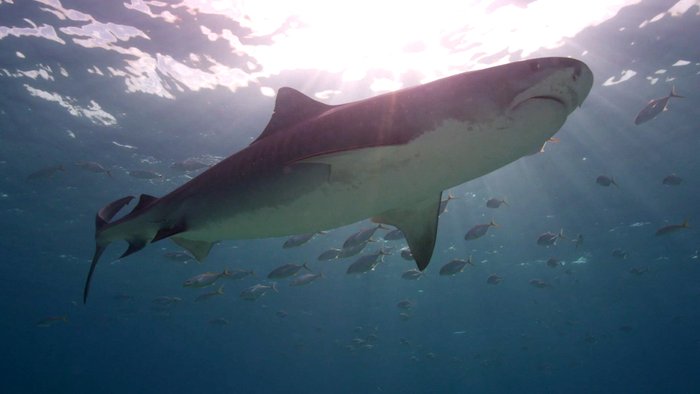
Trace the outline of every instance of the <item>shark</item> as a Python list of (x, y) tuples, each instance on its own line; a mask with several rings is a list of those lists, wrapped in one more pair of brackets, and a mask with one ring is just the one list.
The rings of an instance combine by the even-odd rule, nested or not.
[(439, 210), (443, 191), (492, 172), (523, 157), (540, 152), (542, 147), (564, 124), (570, 114), (583, 103), (593, 85), (593, 73), (586, 64), (573, 58), (551, 57), (525, 60), (455, 75), (423, 84), (340, 105), (325, 104), (287, 86), (278, 90), (271, 118), (261, 134), (248, 146), (218, 163), (161, 198), (141, 193), (134, 208), (120, 218), (114, 217), (136, 197), (128, 196), (111, 202), (97, 212), (95, 222), (95, 250), (84, 287), (83, 299), (86, 303), (97, 263), (108, 245), (117, 241), (127, 241), (128, 247), (121, 257), (126, 257), (157, 241), (170, 238), (200, 261), (207, 257), (213, 244), (221, 240), (267, 238), (323, 231), (370, 218), (377, 223), (395, 226), (403, 232), (419, 270), (423, 271), (429, 264), (436, 242)]

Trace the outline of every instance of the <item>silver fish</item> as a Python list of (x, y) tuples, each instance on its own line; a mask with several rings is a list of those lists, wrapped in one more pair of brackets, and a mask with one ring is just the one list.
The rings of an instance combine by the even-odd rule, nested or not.
[(414, 268), (415, 269), (410, 269), (404, 272), (401, 276), (402, 279), (409, 280), (415, 280), (419, 279), (423, 276), (423, 272), (419, 270)]
[(324, 232), (311, 232), (313, 233), (308, 233), (297, 235), (292, 236), (285, 241), (282, 248), (291, 248), (300, 246), (308, 242), (315, 236), (318, 234), (322, 234)]
[(214, 297), (224, 295), (223, 285), (221, 285), (217, 290), (199, 295), (194, 301), (197, 302), (201, 302), (206, 301)]
[(359, 258), (348, 267), (346, 274), (362, 274), (374, 270), (379, 263), (383, 261), (383, 256), (387, 254), (381, 250), (378, 252), (373, 254), (362, 256)]
[(503, 205), (509, 206), (509, 205), (505, 199), (491, 198), (486, 202), (486, 206), (489, 208), (496, 209)]
[(490, 227), (494, 227), (498, 226), (493, 220), (489, 223), (476, 225), (469, 230), (465, 235), (464, 240), (471, 240), (479, 238), (485, 235)]
[(310, 272), (312, 272), (305, 263), (300, 265), (289, 263), (291, 264), (286, 264), (276, 268), (269, 273), (267, 277), (269, 279), (283, 279), (295, 275), (303, 268)]
[(683, 179), (679, 176), (675, 174), (671, 174), (663, 178), (662, 183), (662, 184), (672, 186), (680, 185), (682, 183)]
[(454, 259), (442, 266), (439, 272), (439, 275), (444, 276), (453, 276), (458, 273), (462, 272), (467, 264), (474, 266), (471, 255), (468, 259), (469, 260)]
[(544, 233), (539, 236), (536, 242), (539, 245), (543, 246), (547, 246), (556, 245), (557, 239), (566, 239), (563, 232), (562, 228), (559, 233), (555, 233), (547, 232)]
[(36, 180), (41, 179), (52, 178), (57, 172), (62, 171), (66, 171), (63, 165), (59, 164), (59, 165), (52, 166), (40, 169), (32, 173), (27, 176), (27, 180)]
[(296, 277), (290, 282), (290, 286), (299, 286), (306, 285), (315, 281), (316, 280), (324, 277), (323, 273), (314, 274), (312, 273), (306, 273)]
[(660, 228), (656, 231), (655, 235), (658, 236), (664, 235), (676, 232), (680, 230), (690, 228), (688, 220), (686, 219), (680, 224), (673, 224), (664, 226)]
[(614, 179), (611, 177), (603, 175), (601, 175), (596, 178), (596, 183), (602, 186), (607, 187), (611, 185), (618, 186)]
[(653, 119), (668, 108), (668, 103), (671, 98), (683, 98), (683, 96), (677, 94), (673, 86), (672, 89), (668, 96), (663, 97), (651, 100), (639, 113), (636, 117), (634, 121), (635, 125), (638, 125)]
[(252, 301), (256, 300), (266, 294), (269, 290), (273, 290), (274, 292), (278, 292), (275, 282), (270, 285), (257, 284), (241, 291), (240, 298), (244, 300)]
[(196, 288), (209, 286), (214, 284), (219, 278), (231, 276), (231, 273), (226, 269), (219, 273), (215, 272), (206, 272), (195, 276), (188, 279), (183, 283), (183, 287), (192, 287)]
[(78, 167), (84, 170), (89, 172), (100, 173), (105, 173), (107, 176), (112, 177), (111, 171), (103, 167), (100, 163), (92, 161), (79, 161), (74, 163)]
[(201, 162), (193, 158), (189, 158), (182, 161), (173, 163), (170, 167), (175, 170), (183, 172), (191, 172), (200, 170), (205, 168), (209, 168), (210, 165)]
[(385, 226), (380, 224), (376, 226), (368, 229), (364, 229), (357, 232), (351, 235), (347, 238), (343, 244), (342, 249), (350, 249), (354, 247), (358, 246), (362, 244), (366, 244), (378, 229), (389, 229)]
[(487, 284), (495, 285), (499, 284), (502, 280), (502, 277), (499, 276), (495, 274), (491, 274), (487, 279)]
[(130, 170), (126, 172), (132, 177), (140, 179), (149, 179), (147, 180), (156, 179), (162, 179), (163, 175), (157, 172), (150, 170)]

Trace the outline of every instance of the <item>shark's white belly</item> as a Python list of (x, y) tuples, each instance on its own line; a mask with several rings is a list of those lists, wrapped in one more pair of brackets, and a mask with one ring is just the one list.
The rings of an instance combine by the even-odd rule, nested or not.
[(544, 142), (558, 130), (566, 119), (566, 110), (552, 101), (540, 102), (536, 100), (511, 114), (483, 123), (472, 123), (450, 120), (443, 123), (439, 128), (403, 145), (368, 148), (311, 158), (305, 162), (329, 164), (331, 169), (329, 180), (317, 187), (292, 199), (260, 206), (255, 209), (238, 213), (229, 217), (214, 218), (206, 225), (181, 235), (189, 239), (214, 241), (224, 239), (262, 238), (304, 233), (334, 228), (371, 217), (392, 209), (408, 207), (430, 198), (438, 199), (441, 191), (487, 174), (526, 155), (538, 152)]

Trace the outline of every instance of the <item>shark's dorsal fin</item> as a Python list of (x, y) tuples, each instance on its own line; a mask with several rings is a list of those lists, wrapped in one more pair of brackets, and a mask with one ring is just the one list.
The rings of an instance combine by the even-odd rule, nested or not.
[(278, 90), (273, 114), (268, 124), (262, 133), (253, 143), (258, 141), (287, 128), (297, 124), (309, 118), (320, 114), (334, 107), (333, 106), (322, 103), (292, 88), (287, 87), (283, 87)]
[(411, 252), (417, 264), (418, 270), (423, 271), (429, 263), (433, 253), (437, 232), (437, 228), (439, 212), (441, 201), (441, 193), (434, 198), (431, 198), (408, 207), (390, 210), (372, 218), (374, 222), (392, 225), (400, 229), (404, 234)]

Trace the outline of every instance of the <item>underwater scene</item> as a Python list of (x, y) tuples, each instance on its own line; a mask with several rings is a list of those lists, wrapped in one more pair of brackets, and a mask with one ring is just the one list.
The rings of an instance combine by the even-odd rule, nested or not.
[(593, 0), (585, 2), (550, 0), (381, 1), (69, 0), (0, 0), (0, 272), (4, 285), (0, 293), (3, 393), (700, 393), (700, 93), (700, 0)]

